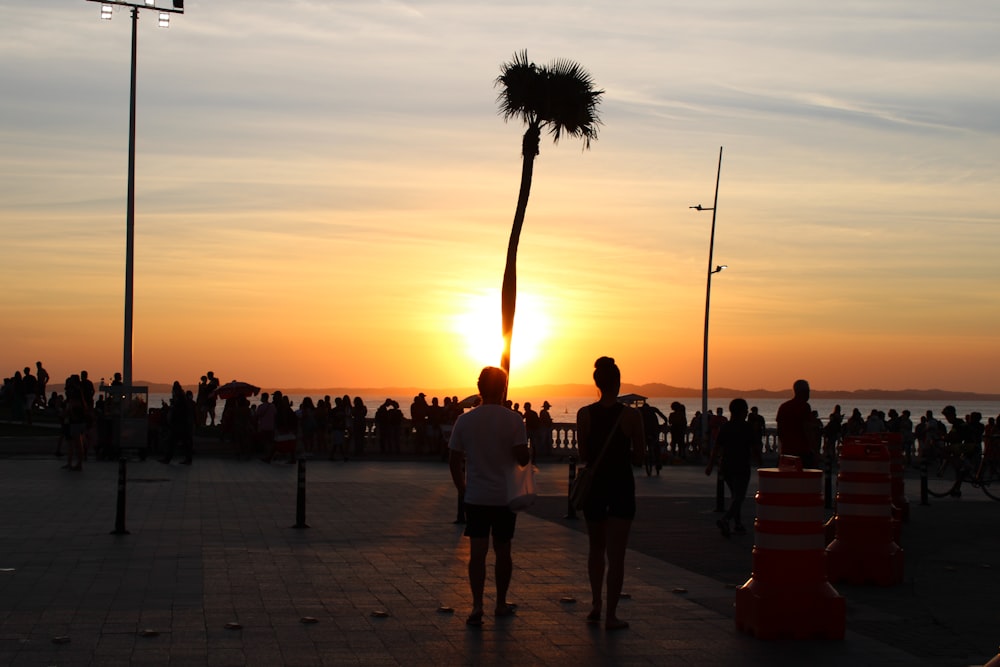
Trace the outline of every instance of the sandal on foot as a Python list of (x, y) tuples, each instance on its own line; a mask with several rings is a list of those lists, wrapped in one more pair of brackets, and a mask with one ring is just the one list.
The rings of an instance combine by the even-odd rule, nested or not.
[(483, 611), (472, 612), (467, 618), (466, 621), (466, 625), (472, 627), (481, 627), (483, 624)]
[(599, 623), (601, 619), (601, 612), (598, 610), (592, 611), (587, 615), (586, 620), (587, 623)]

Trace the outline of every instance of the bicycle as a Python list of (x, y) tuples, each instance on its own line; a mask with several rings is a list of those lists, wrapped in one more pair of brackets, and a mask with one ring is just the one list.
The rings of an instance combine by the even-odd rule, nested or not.
[(923, 463), (926, 467), (927, 492), (934, 497), (962, 497), (961, 485), (966, 482), (975, 488), (980, 488), (991, 499), (1000, 501), (1000, 449), (990, 442), (986, 443), (983, 453), (977, 460), (970, 458), (956, 447), (944, 442), (935, 442), (923, 456)]

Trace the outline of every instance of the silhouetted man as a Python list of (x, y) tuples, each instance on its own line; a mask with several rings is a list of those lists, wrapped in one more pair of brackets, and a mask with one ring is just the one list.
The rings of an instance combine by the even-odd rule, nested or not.
[(799, 379), (793, 385), (793, 398), (779, 406), (776, 418), (781, 455), (799, 456), (804, 468), (814, 468), (817, 462), (816, 442), (814, 421), (812, 417), (812, 410), (808, 402), (810, 395), (810, 388), (807, 380)]
[(484, 592), (486, 575), (486, 559), (492, 533), (495, 564), (496, 604), (494, 615), (500, 617), (513, 615), (513, 608), (505, 601), (512, 574), (511, 542), (514, 534), (516, 514), (507, 507), (507, 480), (510, 469), (515, 465), (528, 466), (530, 458), (525, 427), (520, 415), (504, 407), (503, 400), (508, 375), (500, 368), (485, 367), (479, 376), (478, 387), (483, 404), (457, 418), (449, 443), (449, 463), (451, 475), (458, 492), (464, 496), (466, 520), (465, 535), (470, 538), (469, 580), (473, 599), (472, 610), (466, 622), (470, 626), (482, 626)]

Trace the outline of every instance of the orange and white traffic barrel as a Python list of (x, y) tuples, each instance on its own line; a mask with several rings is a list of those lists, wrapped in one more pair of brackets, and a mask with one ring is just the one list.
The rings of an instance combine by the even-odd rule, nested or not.
[[(893, 516), (896, 521), (909, 521), (909, 502), (905, 494), (905, 454), (902, 433), (886, 433), (867, 434), (851, 437), (848, 441), (853, 440), (859, 442), (884, 444), (889, 448), (890, 458), (891, 492), (893, 511)], [(900, 526), (895, 526), (895, 536), (898, 541)]]
[(836, 536), (826, 549), (829, 580), (834, 583), (871, 584), (888, 586), (900, 583), (903, 577), (903, 551), (893, 539), (893, 525), (891, 497), (890, 454), (885, 444), (865, 443), (848, 440), (841, 449), (836, 500)]
[(735, 592), (736, 628), (762, 639), (844, 639), (846, 619), (846, 602), (828, 582), (827, 575), (824, 527), (824, 499), (822, 489), (822, 470), (802, 469), (799, 457), (782, 456), (778, 468), (763, 468), (758, 470), (759, 491), (756, 495), (755, 543), (752, 554), (752, 573), (750, 579)]
[(892, 533), (893, 539), (897, 544), (901, 542), (902, 522), (909, 519), (909, 503), (905, 496), (904, 483), (905, 462), (902, 439), (902, 434), (888, 432), (849, 436), (844, 443), (877, 444), (885, 445), (889, 449), (890, 459), (890, 489), (892, 520)]

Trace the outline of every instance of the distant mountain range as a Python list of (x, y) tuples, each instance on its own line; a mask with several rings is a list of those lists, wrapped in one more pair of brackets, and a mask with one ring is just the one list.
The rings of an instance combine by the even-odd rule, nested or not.
[[(906, 389), (896, 390), (874, 389), (840, 390), (823, 390), (813, 388), (811, 394), (814, 399), (856, 399), (869, 400), (892, 399), (939, 401), (945, 400), (966, 401), (1000, 401), (1000, 394), (969, 392), (938, 389)], [(355, 395), (396, 397), (414, 395), (423, 392), (429, 396), (458, 396), (462, 398), (475, 390), (471, 387), (436, 389), (409, 387), (369, 387), (281, 388), (282, 393), (321, 396)], [(590, 384), (546, 384), (515, 388), (515, 394), (520, 397), (539, 398), (563, 396), (594, 396), (597, 390)], [(634, 393), (650, 398), (701, 397), (701, 389), (674, 386), (661, 383), (650, 383), (639, 385), (622, 383), (621, 394)], [(748, 390), (723, 387), (709, 388), (709, 397), (782, 398), (791, 396), (791, 388), (778, 391), (763, 389)], [(172, 383), (162, 383), (137, 380), (135, 385), (148, 387), (149, 393), (170, 393)], [(184, 387), (193, 391), (197, 389), (196, 383)], [(272, 387), (264, 387), (264, 391), (274, 391)]]

